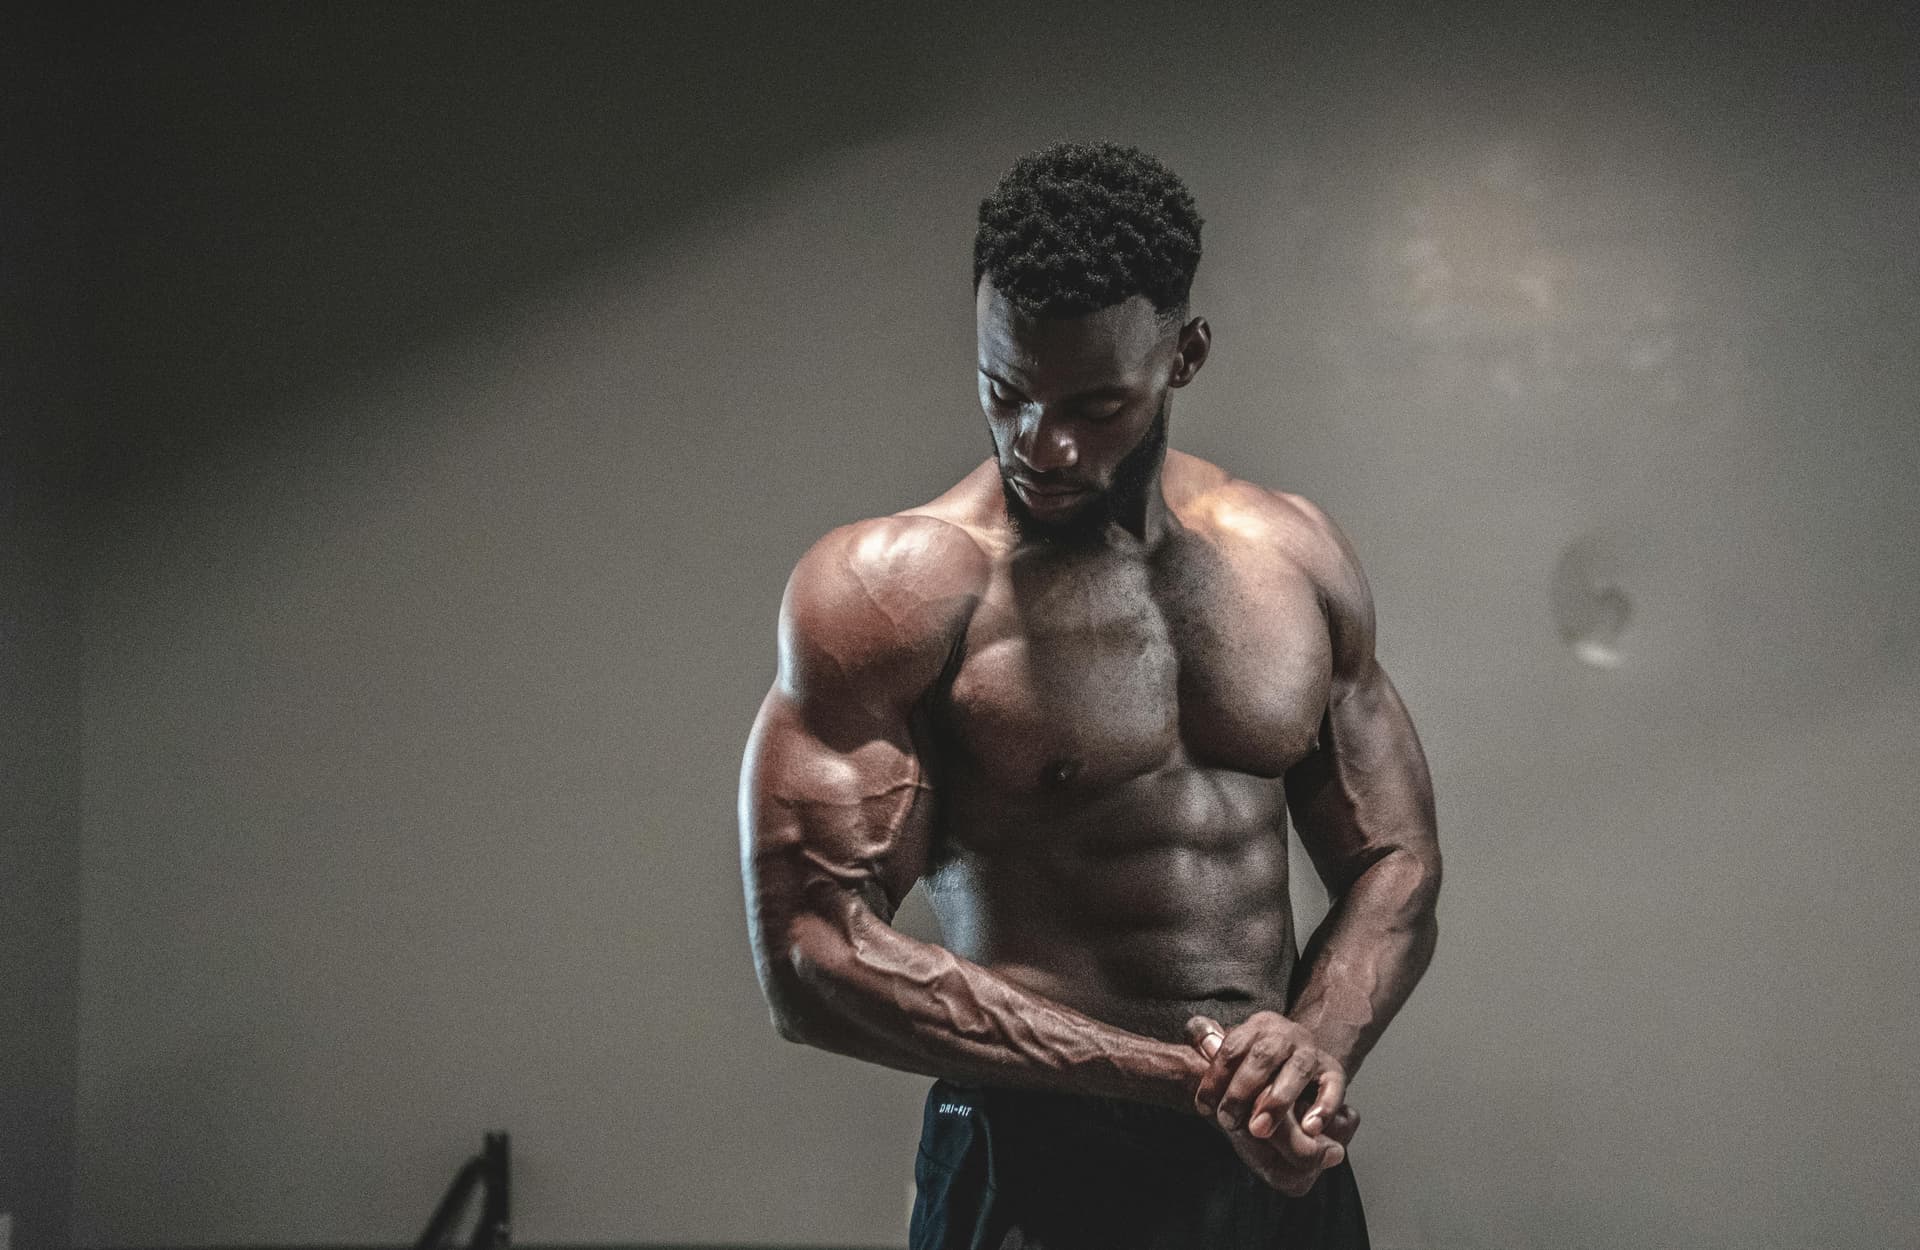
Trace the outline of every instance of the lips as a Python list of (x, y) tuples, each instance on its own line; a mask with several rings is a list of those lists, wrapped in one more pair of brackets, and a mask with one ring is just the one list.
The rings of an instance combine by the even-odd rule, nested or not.
[(1088, 493), (1085, 489), (1073, 487), (1040, 487), (1018, 478), (1013, 478), (1013, 484), (1016, 491), (1029, 508), (1037, 512), (1054, 512), (1066, 509), (1085, 497)]
[(1074, 497), (1086, 493), (1084, 488), (1065, 486), (1041, 486), (1016, 476), (1014, 483), (1022, 495), (1031, 498), (1065, 498)]
[(1014, 478), (1014, 488), (1027, 503), (1045, 503), (1051, 505), (1077, 499), (1087, 493), (1078, 486), (1038, 486), (1022, 478)]

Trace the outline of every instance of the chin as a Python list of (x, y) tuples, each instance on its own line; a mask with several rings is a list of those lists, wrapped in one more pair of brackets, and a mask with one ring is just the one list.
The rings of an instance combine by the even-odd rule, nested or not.
[(1013, 489), (1003, 481), (1009, 519), (1022, 538), (1052, 545), (1070, 546), (1097, 542), (1104, 530), (1108, 514), (1105, 494), (1091, 492), (1067, 510), (1041, 515), (1030, 510)]

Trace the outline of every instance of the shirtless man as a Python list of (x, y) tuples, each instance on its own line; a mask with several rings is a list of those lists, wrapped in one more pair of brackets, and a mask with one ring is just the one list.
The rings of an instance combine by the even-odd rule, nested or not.
[[(795, 567), (780, 610), (778, 675), (750, 735), (741, 785), (742, 863), (757, 970), (782, 1037), (937, 1079), (925, 1104), (912, 1247), (1365, 1247), (1366, 1229), (1345, 1148), (1358, 1124), (1345, 1089), (1432, 957), (1440, 863), (1429, 774), (1412, 723), (1376, 657), (1371, 595), (1350, 546), (1319, 508), (1166, 447), (1171, 392), (1191, 382), (1208, 356), (1210, 328), (1187, 310), (1201, 223), (1180, 179), (1136, 148), (1063, 143), (1021, 159), (982, 204), (975, 253), (979, 393), (995, 454), (932, 503), (832, 530)], [(1302, 953), (1297, 949), (1286, 878), (1288, 812), (1333, 902)], [(944, 947), (907, 938), (888, 922), (918, 880), (942, 925)]]

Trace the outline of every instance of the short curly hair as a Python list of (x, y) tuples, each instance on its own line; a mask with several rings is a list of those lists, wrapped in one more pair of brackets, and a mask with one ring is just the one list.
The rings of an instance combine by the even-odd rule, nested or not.
[(1043, 317), (1077, 317), (1143, 294), (1162, 318), (1184, 317), (1191, 285), (1201, 254), (1201, 220), (1186, 184), (1158, 160), (1135, 147), (1106, 142), (1061, 142), (1019, 158), (980, 205), (974, 252), (974, 289), (984, 276), (1024, 314)]

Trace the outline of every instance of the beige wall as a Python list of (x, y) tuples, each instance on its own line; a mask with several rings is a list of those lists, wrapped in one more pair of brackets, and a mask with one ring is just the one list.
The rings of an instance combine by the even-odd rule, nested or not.
[[(1061, 135), (1139, 141), (1187, 176), (1209, 221), (1197, 306), (1215, 325), (1215, 359), (1175, 409), (1174, 444), (1323, 503), (1350, 532), (1374, 580), (1385, 660), (1413, 710), (1434, 765), (1448, 866), (1437, 963), (1356, 1084), (1356, 1168), (1381, 1247), (1895, 1245), (1917, 1221), (1908, 1130), (1920, 1104), (1900, 1046), (1920, 1023), (1904, 953), (1915, 939), (1920, 737), (1915, 478), (1916, 176), (1888, 152), (1901, 102), (1873, 74), (1795, 75), (1793, 47), (1640, 56), (1633, 40), (1518, 62), (1465, 27), (1424, 39), (1379, 20), (1330, 36), (1279, 21), (1179, 35), (1143, 20), (1070, 57), (1078, 31), (1040, 31), (944, 66), (926, 115), (729, 194), (693, 220), (531, 285), (460, 338), (417, 343), (376, 372), (286, 395), (177, 471), (136, 480), (100, 500), (85, 601), (84, 882), (75, 1234), (79, 1245), (371, 1242), (410, 1237), (483, 1128), (514, 1132), (519, 1240), (901, 1244), (920, 1081), (778, 1043), (752, 981), (737, 880), (733, 787), (745, 730), (772, 671), (772, 616), (790, 563), (826, 527), (928, 498), (986, 449), (971, 393), (967, 259), (974, 203), (1013, 154)], [(1556, 561), (1579, 539), (1606, 553), (1633, 608), (1619, 668), (1583, 665), (1556, 635), (1549, 604)]]

